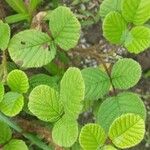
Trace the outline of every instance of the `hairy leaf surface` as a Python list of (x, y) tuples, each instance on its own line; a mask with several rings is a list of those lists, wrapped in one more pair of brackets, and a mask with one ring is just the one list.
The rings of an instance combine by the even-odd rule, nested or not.
[(122, 17), (120, 13), (116, 12), (110, 12), (105, 18), (103, 22), (103, 34), (105, 38), (109, 41), (114, 44), (121, 44), (125, 41), (127, 30), (127, 24), (123, 17)]
[(85, 92), (85, 87), (83, 78), (80, 70), (76, 68), (70, 67), (65, 73), (61, 81), (60, 86), (60, 100), (62, 101), (64, 108), (65, 113), (71, 118), (77, 119), (80, 112), (82, 108), (82, 107), (81, 103), (84, 98)]
[(28, 148), (24, 141), (16, 139), (12, 139), (9, 143), (4, 146), (4, 150), (28, 150)]
[(114, 120), (118, 117), (123, 114), (130, 113), (134, 113), (140, 115), (145, 121), (146, 115), (146, 111), (144, 103), (142, 101), (138, 95), (130, 92), (123, 92), (125, 93), (120, 93), (120, 94), (114, 97), (110, 97), (105, 100), (101, 105), (98, 112), (97, 117), (97, 122), (107, 131)]
[(19, 32), (18, 34), (14, 35), (10, 42), (9, 47), (9, 51), (10, 55), (14, 62), (22, 67), (27, 68), (40, 67), (47, 64), (52, 61), (52, 60), (55, 56), (56, 52), (55, 46), (51, 39), (47, 34), (37, 30), (31, 29), (32, 30), (27, 30)]
[(15, 69), (15, 70), (12, 71), (8, 74), (7, 79), (7, 83), (11, 90), (19, 93), (26, 93), (28, 91), (29, 85), (28, 78), (27, 76), (23, 71)]
[(112, 140), (113, 144), (117, 146), (118, 147), (123, 149), (132, 147), (140, 143), (144, 137), (145, 131), (145, 124), (143, 119), (139, 116), (135, 114), (125, 114), (115, 120), (111, 126), (109, 132), (109, 138)]
[(3, 99), (4, 93), (4, 87), (2, 83), (0, 81), (0, 103)]
[(112, 76), (112, 81), (115, 87), (115, 88), (122, 89), (127, 89), (132, 87), (137, 84), (141, 77), (141, 67), (138, 62), (137, 62), (132, 59), (128, 58), (123, 58), (125, 59), (121, 59), (117, 61), (114, 65), (112, 69), (111, 78)]
[(3, 144), (7, 142), (11, 139), (12, 135), (11, 129), (10, 129), (8, 125), (3, 122), (0, 121), (0, 144)]
[(59, 146), (66, 147), (71, 147), (76, 141), (78, 137), (78, 124), (76, 120), (71, 120), (65, 116), (63, 116), (60, 120), (56, 122), (52, 131), (52, 137), (55, 143), (59, 145)]
[(108, 75), (104, 72), (102, 71), (98, 68), (87, 68), (82, 70), (82, 74), (85, 84), (85, 99), (91, 100), (95, 100), (102, 97), (107, 93), (108, 93), (110, 86), (110, 81)]
[(49, 20), (50, 20), (49, 25), (51, 32), (55, 42), (56, 43), (63, 49), (65, 50), (69, 50), (71, 48), (75, 47), (77, 43), (80, 36), (80, 28), (81, 30), (80, 24), (76, 17), (71, 11), (69, 8), (63, 6), (59, 6), (59, 7), (55, 9), (55, 10), (51, 12)]
[(10, 38), (10, 28), (8, 24), (7, 23), (3, 23), (0, 19), (0, 50), (4, 50), (3, 51), (7, 49)]
[(122, 0), (122, 13), (123, 17), (127, 20), (126, 21), (134, 23), (136, 25), (141, 25), (145, 23), (150, 17), (150, 0)]
[(81, 130), (80, 134), (79, 139), (80, 144), (83, 149), (84, 150), (96, 150), (101, 147), (104, 143), (106, 139), (106, 136), (104, 130), (97, 124), (90, 123), (90, 124), (85, 125)]
[(142, 26), (138, 26), (133, 28), (132, 29), (129, 33), (126, 39), (125, 44), (124, 44), (126, 48), (127, 48), (129, 52), (137, 54), (144, 51), (145, 49), (149, 47), (150, 43), (150, 29), (147, 27)]
[(44, 121), (50, 122), (54, 122), (58, 120), (62, 114), (63, 112), (63, 108), (61, 102), (59, 100), (59, 95), (57, 91), (56, 91), (52, 88), (46, 85), (40, 85), (36, 87), (35, 87), (30, 94), (29, 99), (29, 101), (28, 106), (30, 111), (36, 116), (40, 119)]
[(6, 115), (12, 117), (18, 114), (19, 114), (23, 107), (24, 103), (24, 98), (21, 94), (14, 92), (7, 92), (4, 96), (4, 98), (2, 102), (0, 104), (0, 111), (4, 113)]

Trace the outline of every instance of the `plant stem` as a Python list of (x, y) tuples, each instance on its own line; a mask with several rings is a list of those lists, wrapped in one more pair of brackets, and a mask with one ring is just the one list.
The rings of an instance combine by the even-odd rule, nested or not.
[(34, 144), (36, 145), (43, 150), (52, 150), (52, 148), (47, 145), (43, 142), (37, 137), (30, 133), (28, 133), (24, 132), (22, 128), (18, 125), (3, 114), (0, 112), (0, 120), (7, 124), (8, 125), (16, 131), (23, 135), (23, 136), (29, 140)]

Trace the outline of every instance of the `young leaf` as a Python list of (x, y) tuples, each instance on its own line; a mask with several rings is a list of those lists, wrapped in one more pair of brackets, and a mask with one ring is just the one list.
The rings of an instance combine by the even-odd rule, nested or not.
[(80, 24), (76, 17), (75, 16), (71, 11), (69, 8), (63, 6), (59, 6), (59, 7), (55, 9), (55, 10), (51, 12), (49, 20), (50, 20), (49, 24), (51, 32), (55, 42), (56, 43), (63, 49), (65, 50), (69, 50), (71, 48), (75, 47), (77, 43), (80, 36)]
[(98, 112), (97, 117), (97, 122), (107, 131), (114, 120), (118, 117), (123, 114), (130, 113), (134, 113), (140, 115), (145, 121), (146, 115), (146, 111), (144, 103), (142, 101), (138, 95), (130, 92), (123, 92), (125, 93), (120, 93), (120, 94), (114, 97), (110, 97), (105, 100), (101, 105)]
[(71, 67), (65, 73), (61, 81), (60, 86), (60, 99), (63, 103), (65, 113), (70, 117), (76, 119), (77, 119), (80, 112), (82, 108), (81, 102), (84, 98), (85, 91), (85, 87), (81, 72), (79, 69)]
[(20, 65), (21, 67), (30, 68), (36, 67), (40, 67), (49, 63), (55, 57), (56, 51), (55, 47), (51, 41), (51, 39), (47, 34), (37, 30), (31, 29), (32, 30), (28, 30), (22, 31), (15, 35), (14, 36), (11, 40), (9, 46), (9, 52), (11, 57), (15, 63)]
[(22, 93), (26, 93), (28, 91), (29, 85), (28, 78), (27, 76), (23, 71), (15, 69), (15, 70), (12, 71), (8, 74), (7, 79), (7, 83), (11, 90), (15, 92)]
[(99, 150), (118, 150), (116, 148), (110, 145), (107, 145), (105, 146), (101, 149)]
[(35, 87), (30, 94), (29, 99), (29, 101), (28, 106), (30, 111), (36, 116), (40, 119), (44, 121), (50, 122), (54, 122), (58, 120), (62, 114), (63, 112), (63, 108), (61, 102), (59, 100), (59, 95), (57, 91), (56, 91), (52, 88), (46, 85), (40, 85), (36, 87)]
[(2, 83), (0, 81), (0, 103), (3, 99), (4, 95), (4, 87)]
[(0, 121), (0, 131), (1, 129), (0, 136), (0, 145), (7, 143), (11, 138), (12, 137), (12, 133), (11, 130), (8, 125), (3, 122)]
[(150, 43), (150, 29), (147, 27), (142, 26), (138, 26), (133, 28), (132, 29), (129, 33), (124, 44), (124, 45), (128, 50), (129, 52), (137, 54), (143, 51), (147, 48), (149, 47)]
[(27, 13), (27, 10), (24, 2), (22, 1), (24, 0), (5, 0), (10, 6), (11, 7), (17, 12), (20, 13)]
[(24, 98), (21, 94), (13, 92), (9, 92), (5, 94), (4, 97), (3, 101), (0, 103), (0, 111), (4, 113), (6, 115), (12, 117), (18, 114), (19, 114), (23, 107), (24, 103)]
[(128, 58), (123, 58), (125, 59), (121, 59), (117, 61), (114, 65), (112, 69), (111, 78), (112, 76), (112, 81), (115, 87), (115, 88), (122, 89), (127, 89), (132, 87), (137, 84), (141, 77), (141, 67), (138, 62), (137, 62), (132, 59)]
[(144, 137), (145, 131), (145, 124), (143, 119), (139, 116), (135, 114), (125, 114), (115, 120), (112, 124), (109, 131), (109, 138), (112, 140), (113, 144), (119, 148), (126, 149), (124, 148), (129, 148), (134, 146), (141, 142), (141, 141)]
[(122, 44), (125, 40), (127, 32), (127, 24), (124, 19), (121, 15), (120, 13), (116, 12), (110, 12), (105, 18), (103, 22), (103, 34), (105, 38), (109, 41), (114, 44)]
[(84, 150), (96, 150), (102, 146), (103, 146), (103, 143), (104, 145), (106, 139), (106, 135), (103, 129), (97, 124), (90, 123), (90, 124), (85, 125), (81, 130), (80, 134), (79, 139), (80, 144), (83, 149)]
[(85, 84), (85, 99), (91, 100), (95, 100), (102, 97), (107, 93), (108, 93), (110, 86), (110, 81), (108, 75), (104, 72), (102, 71), (98, 68), (87, 68), (82, 70), (82, 74)]
[(103, 0), (102, 4), (100, 6), (100, 12), (99, 12), (101, 17), (104, 18), (106, 18), (104, 17), (112, 11), (116, 11), (120, 12), (121, 10), (121, 4), (122, 0)]
[(8, 24), (7, 23), (3, 23), (0, 19), (0, 50), (4, 50), (3, 51), (7, 49), (10, 38), (10, 28)]
[(63, 116), (60, 120), (56, 122), (52, 131), (52, 137), (55, 143), (59, 145), (59, 146), (66, 147), (70, 147), (74, 144), (78, 137), (78, 124), (76, 120), (71, 120), (68, 118), (65, 117), (67, 116)]
[(28, 150), (28, 148), (24, 141), (16, 139), (12, 139), (9, 143), (4, 146), (4, 150)]
[(133, 1), (129, 0), (122, 0), (122, 13), (123, 17), (127, 20), (126, 21), (134, 23), (136, 25), (141, 25), (145, 23), (150, 17), (150, 0), (131, 0)]

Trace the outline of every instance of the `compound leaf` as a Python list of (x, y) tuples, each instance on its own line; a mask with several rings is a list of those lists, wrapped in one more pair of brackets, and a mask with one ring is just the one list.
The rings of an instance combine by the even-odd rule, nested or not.
[(19, 93), (25, 93), (27, 92), (29, 88), (29, 84), (27, 75), (22, 71), (17, 69), (16, 69), (12, 71), (8, 74), (7, 79), (7, 83), (11, 90)]
[(123, 0), (122, 3), (122, 13), (123, 17), (127, 20), (126, 21), (134, 23), (136, 25), (141, 25), (145, 23), (150, 17), (150, 0)]
[(128, 50), (129, 52), (137, 54), (144, 51), (145, 49), (149, 47), (150, 43), (150, 29), (147, 27), (142, 26), (138, 26), (133, 28), (132, 29), (129, 33), (124, 44), (124, 45)]
[(134, 113), (140, 115), (145, 121), (146, 115), (146, 111), (144, 103), (142, 101), (138, 95), (130, 92), (123, 92), (125, 93), (121, 93), (114, 97), (110, 97), (105, 100), (101, 105), (98, 112), (97, 117), (97, 122), (107, 131), (114, 120), (118, 117), (123, 114), (130, 113)]
[(10, 28), (8, 24), (7, 23), (3, 23), (0, 19), (0, 49), (4, 51), (5, 50), (7, 49), (10, 38)]
[(109, 41), (114, 44), (122, 44), (125, 40), (127, 32), (127, 24), (124, 19), (121, 15), (120, 13), (116, 12), (110, 12), (105, 18), (103, 22), (103, 34), (105, 38)]
[(10, 55), (14, 62), (22, 67), (27, 68), (40, 67), (47, 64), (52, 61), (52, 60), (55, 56), (56, 52), (55, 46), (53, 42), (51, 42), (51, 39), (47, 34), (37, 30), (31, 29), (32, 30), (28, 30), (22, 31), (15, 35), (14, 36), (11, 40), (9, 46), (9, 51)]
[(4, 113), (6, 115), (12, 117), (18, 114), (20, 114), (18, 113), (22, 110), (24, 103), (24, 98), (21, 94), (14, 92), (9, 92), (5, 94), (4, 97), (3, 101), (0, 103), (0, 111)]
[(104, 18), (106, 18), (104, 17), (112, 11), (116, 11), (120, 12), (121, 10), (121, 4), (122, 0), (103, 0), (102, 4), (100, 6), (100, 12), (99, 12), (101, 17)]
[(103, 129), (97, 124), (90, 123), (90, 124), (85, 125), (81, 130), (80, 134), (79, 139), (80, 144), (83, 149), (84, 150), (96, 150), (102, 146), (103, 146), (103, 143), (104, 145), (106, 139), (106, 135)]
[(71, 147), (76, 141), (78, 137), (78, 124), (76, 120), (71, 120), (65, 116), (63, 116), (60, 120), (56, 122), (52, 131), (52, 137), (55, 143), (59, 145), (59, 146), (66, 147)]
[(139, 81), (141, 77), (141, 67), (138, 62), (137, 62), (132, 59), (128, 58), (123, 58), (125, 59), (121, 59), (117, 61), (114, 65), (112, 69), (112, 71), (111, 75), (113, 84), (115, 87), (115, 88), (122, 89), (127, 89), (132, 87), (137, 84), (138, 80)]
[(85, 99), (91, 100), (95, 100), (102, 97), (109, 91), (110, 85), (110, 81), (108, 75), (104, 72), (102, 71), (98, 68), (86, 68), (81, 71), (85, 84)]
[(0, 81), (0, 103), (3, 99), (4, 93), (4, 86)]
[(71, 11), (69, 8), (63, 6), (59, 6), (59, 7), (55, 9), (55, 10), (51, 12), (49, 20), (50, 20), (49, 24), (51, 32), (55, 42), (56, 43), (63, 49), (65, 50), (69, 50), (71, 48), (75, 47), (77, 43), (80, 36), (80, 24), (76, 17), (75, 16)]
[(12, 139), (9, 143), (4, 146), (4, 150), (28, 150), (28, 148), (24, 141), (16, 139)]
[(0, 144), (4, 144), (10, 140), (12, 136), (12, 134), (11, 130), (8, 125), (1, 121), (0, 122), (0, 127), (1, 131), (0, 136)]
[(143, 119), (139, 116), (135, 114), (125, 114), (115, 120), (112, 124), (109, 131), (109, 137), (112, 141), (114, 145), (118, 147), (123, 149), (132, 147), (140, 143), (143, 138), (144, 138), (145, 130), (145, 124)]
[(61, 102), (59, 100), (59, 95), (57, 91), (56, 91), (52, 88), (46, 85), (40, 85), (36, 87), (35, 87), (30, 94), (29, 99), (29, 101), (28, 106), (30, 111), (41, 120), (49, 122), (54, 122), (58, 120), (62, 114), (63, 112), (63, 108)]
[(85, 87), (83, 78), (80, 70), (77, 68), (70, 67), (65, 73), (61, 81), (60, 86), (60, 100), (63, 102), (64, 110), (67, 115), (72, 118), (77, 119), (79, 114), (82, 109), (82, 105), (81, 104), (82, 100), (84, 100), (85, 91)]

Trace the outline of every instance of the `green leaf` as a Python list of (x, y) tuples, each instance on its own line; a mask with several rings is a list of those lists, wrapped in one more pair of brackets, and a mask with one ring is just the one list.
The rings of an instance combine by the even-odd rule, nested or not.
[(4, 51), (5, 50), (7, 49), (10, 38), (10, 28), (8, 24), (7, 23), (3, 23), (0, 19), (0, 49)]
[(139, 116), (135, 114), (125, 114), (115, 120), (111, 126), (109, 132), (109, 137), (112, 141), (114, 145), (118, 147), (123, 149), (132, 147), (140, 143), (144, 137), (145, 131), (145, 124), (143, 119)]
[(142, 74), (141, 67), (138, 62), (137, 62), (132, 59), (128, 58), (123, 58), (125, 59), (121, 59), (117, 61), (114, 65), (112, 69), (112, 71), (111, 75), (113, 84), (115, 87), (115, 88), (122, 89), (127, 89), (132, 87), (137, 84), (141, 77), (141, 72)]
[(24, 141), (16, 139), (12, 139), (9, 143), (4, 146), (4, 150), (28, 150), (28, 148)]
[(123, 114), (130, 113), (134, 113), (140, 115), (145, 121), (146, 117), (146, 109), (144, 104), (138, 95), (130, 92), (125, 92), (121, 93), (116, 96), (107, 98), (101, 105), (97, 114), (97, 122), (107, 131), (114, 120), (118, 117)]
[(16, 15), (11, 15), (5, 18), (5, 21), (9, 24), (11, 24), (25, 20), (28, 20), (29, 18), (29, 14), (14, 14)]
[(87, 68), (82, 70), (82, 74), (85, 84), (85, 99), (91, 100), (95, 100), (100, 98), (104, 96), (107, 92), (108, 93), (110, 86), (110, 81), (108, 75), (104, 72), (102, 71), (98, 68)]
[(80, 134), (79, 139), (80, 144), (83, 149), (84, 150), (96, 150), (102, 146), (103, 146), (103, 143), (104, 145), (106, 139), (106, 135), (103, 129), (97, 124), (90, 123), (90, 124), (85, 125), (81, 130)]
[(121, 10), (121, 4), (122, 0), (103, 0), (102, 4), (100, 6), (100, 12), (99, 12), (101, 17), (104, 18), (105, 18), (106, 15), (113, 11), (117, 11), (120, 12)]
[(76, 141), (78, 137), (78, 125), (77, 121), (73, 120), (69, 120), (71, 119), (65, 117), (64, 115), (60, 120), (56, 122), (52, 131), (52, 137), (54, 142), (60, 146), (65, 147), (71, 147)]
[(3, 99), (4, 95), (5, 90), (4, 92), (4, 86), (0, 81), (0, 103)]
[(30, 0), (29, 3), (28, 7), (30, 12), (32, 13), (36, 10), (37, 6), (44, 0)]
[(56, 43), (63, 49), (66, 50), (68, 50), (76, 46), (77, 43), (80, 36), (80, 28), (81, 30), (80, 24), (76, 17), (75, 16), (71, 11), (69, 8), (63, 6), (59, 6), (59, 7), (55, 9), (55, 10), (51, 12), (49, 20), (50, 20), (49, 24), (51, 32), (55, 42)]
[(0, 131), (1, 129), (0, 136), (0, 144), (5, 144), (6, 143), (11, 139), (12, 135), (12, 134), (11, 130), (8, 125), (3, 122), (0, 121)]
[(142, 26), (138, 26), (133, 28), (132, 29), (129, 33), (124, 44), (124, 45), (128, 50), (129, 52), (137, 54), (144, 51), (146, 49), (150, 46), (150, 29), (147, 27)]
[(28, 30), (22, 31), (15, 35), (14, 36), (11, 40), (9, 46), (9, 52), (11, 57), (15, 63), (21, 66), (21, 67), (30, 68), (36, 67), (40, 67), (47, 64), (52, 61), (53, 58), (55, 57), (56, 51), (54, 44), (51, 41), (51, 39), (47, 34), (37, 30), (31, 29), (32, 30)]
[(103, 34), (105, 38), (113, 44), (120, 44), (124, 43), (126, 37), (127, 31), (127, 24), (124, 19), (121, 15), (120, 13), (116, 12), (110, 12), (105, 18), (103, 22)]
[(59, 95), (57, 91), (56, 91), (52, 88), (46, 85), (40, 85), (36, 87), (35, 87), (30, 94), (29, 99), (29, 101), (28, 106), (30, 111), (41, 120), (49, 122), (54, 122), (58, 120), (62, 114), (63, 112), (63, 108), (61, 102), (59, 100)]
[(123, 0), (122, 3), (122, 14), (123, 16), (126, 20), (127, 21), (132, 23), (136, 25), (140, 25), (144, 24), (148, 19), (149, 21), (150, 15), (150, 0), (131, 0), (133, 1), (129, 0)]
[(7, 79), (7, 83), (11, 90), (19, 93), (26, 93), (28, 91), (29, 87), (28, 77), (27, 76), (23, 71), (15, 69), (15, 70), (12, 71), (8, 74)]
[(9, 5), (11, 7), (17, 12), (20, 13), (27, 13), (27, 10), (24, 2), (22, 1), (24, 0), (5, 0)]
[(100, 150), (118, 150), (116, 148), (110, 145), (107, 145), (105, 146)]
[(81, 71), (80, 70), (76, 68), (70, 67), (65, 73), (61, 81), (60, 86), (60, 100), (62, 101), (64, 108), (65, 113), (70, 117), (76, 119), (77, 119), (79, 114), (82, 109), (82, 105), (81, 104), (82, 100), (84, 100), (85, 88), (84, 81), (82, 77)]
[(36, 87), (37, 86), (42, 84), (43, 85), (47, 85), (55, 89), (56, 89), (58, 85), (57, 86), (58, 78), (58, 77), (46, 75), (47, 74), (39, 74), (31, 76), (31, 78), (29, 80), (30, 86), (30, 90)]
[(18, 114), (19, 114), (23, 107), (24, 103), (24, 98), (21, 94), (13, 92), (7, 92), (4, 96), (4, 98), (2, 102), (0, 104), (0, 111), (4, 113), (6, 115), (12, 117)]

